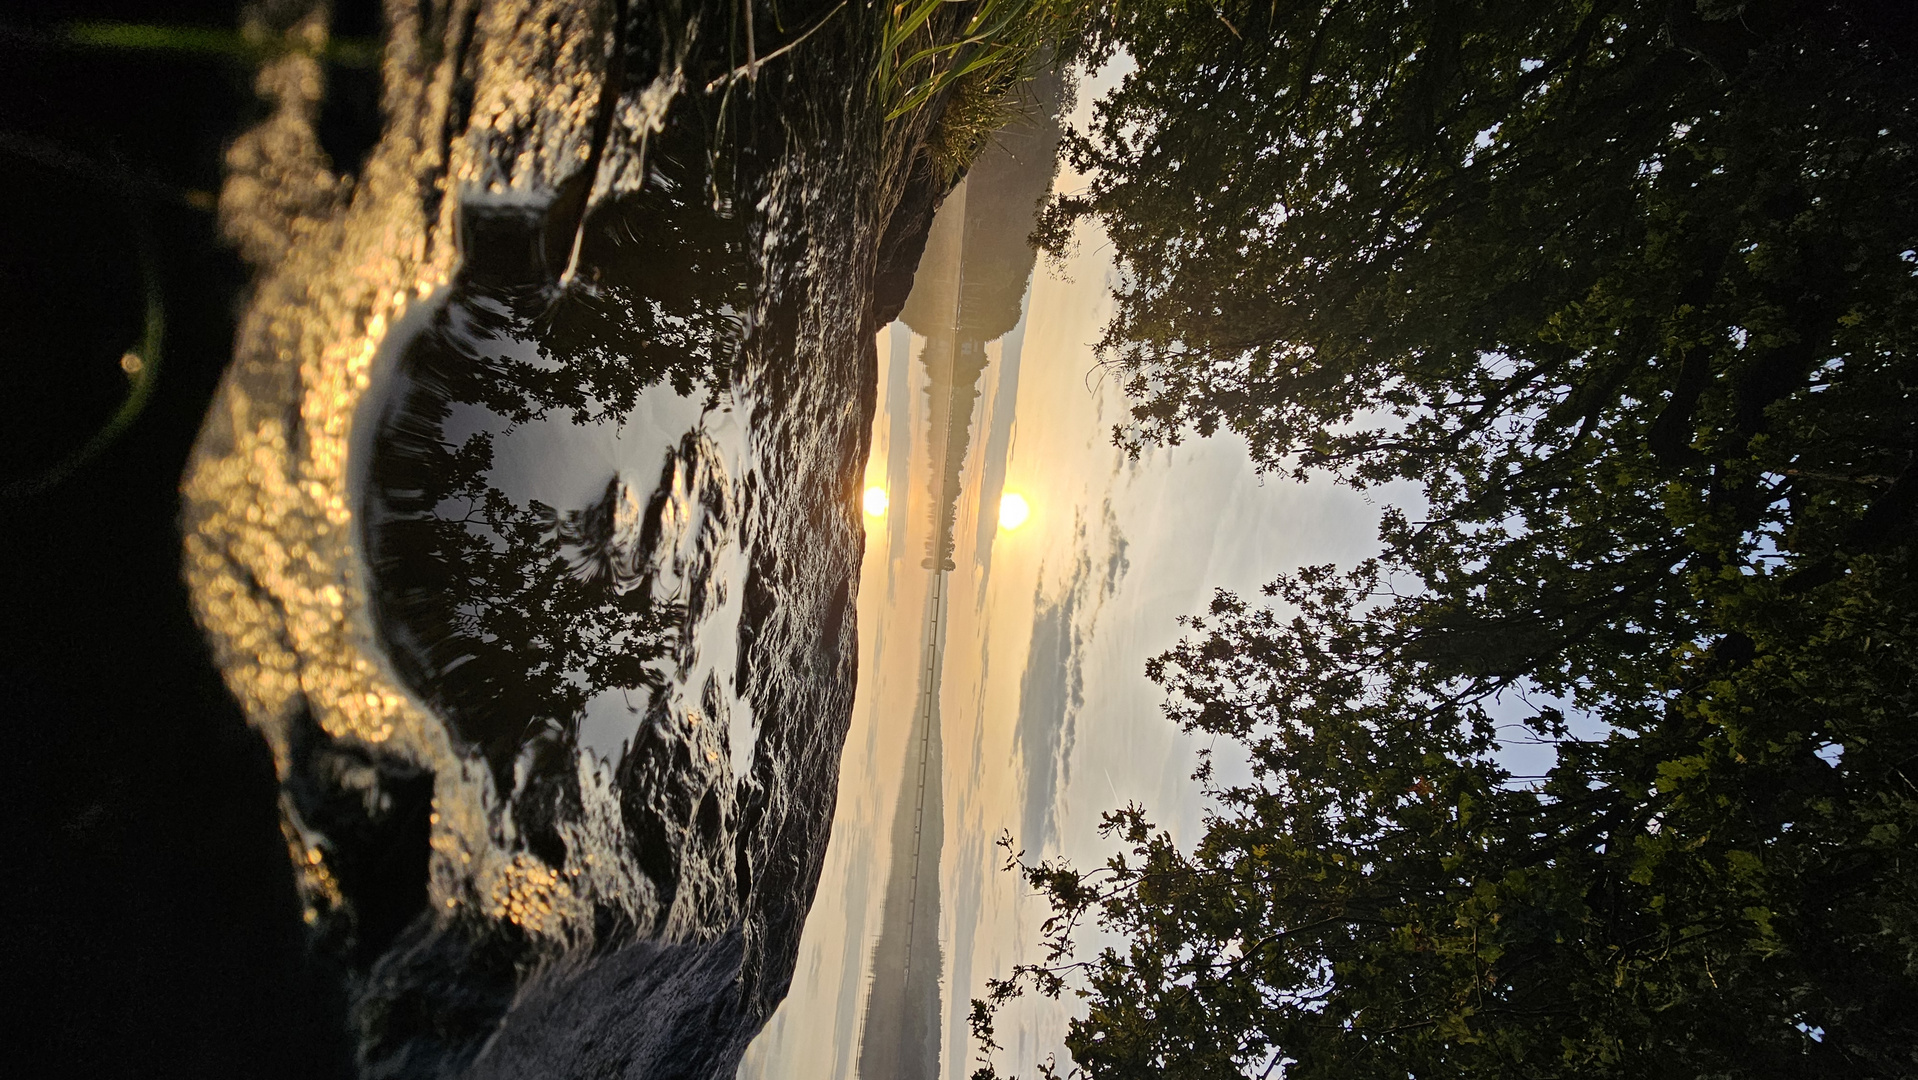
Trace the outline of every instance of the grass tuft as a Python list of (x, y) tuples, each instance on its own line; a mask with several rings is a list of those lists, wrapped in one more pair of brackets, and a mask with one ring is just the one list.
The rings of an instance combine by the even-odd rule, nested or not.
[(903, 119), (924, 108), (939, 110), (927, 137), (927, 150), (942, 181), (950, 182), (985, 148), (993, 132), (1004, 126), (1020, 109), (1016, 89), (1043, 64), (1068, 56), (1095, 7), (1089, 0), (902, 0), (890, 9), (877, 76), (886, 89), (889, 121)]

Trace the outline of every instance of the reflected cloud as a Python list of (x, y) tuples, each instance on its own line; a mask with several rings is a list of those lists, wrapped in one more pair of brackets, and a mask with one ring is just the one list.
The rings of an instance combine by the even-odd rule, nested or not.
[(709, 535), (728, 529), (730, 486), (697, 428), (736, 354), (746, 279), (743, 226), (723, 207), (708, 206), (697, 185), (697, 148), (660, 138), (646, 187), (609, 203), (591, 217), (578, 264), (585, 287), (551, 293), (538, 243), (548, 223), (523, 205), (472, 198), (463, 209), (464, 272), (428, 314), (362, 410), (368, 443), (362, 525), (377, 628), (400, 676), (449, 726), (463, 751), (480, 755), (512, 820), (499, 823), (552, 869), (568, 868), (567, 827), (586, 811), (576, 755), (582, 744), (621, 773), (646, 756), (642, 731), (663, 719), (666, 685), (691, 656), (686, 630), (706, 615), (710, 598), (674, 587), (692, 571), (659, 551), (695, 515)]

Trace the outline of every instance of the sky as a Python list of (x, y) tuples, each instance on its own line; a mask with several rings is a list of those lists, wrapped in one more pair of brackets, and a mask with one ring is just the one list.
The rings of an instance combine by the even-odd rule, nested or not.
[[(913, 1065), (888, 1065), (889, 1079), (967, 1076), (976, 1065), (964, 1018), (986, 981), (1035, 956), (1044, 907), (1007, 871), (996, 840), (1009, 832), (1029, 858), (1064, 856), (1083, 868), (1103, 861), (1112, 848), (1096, 834), (1100, 812), (1137, 800), (1184, 844), (1200, 835), (1205, 802), (1190, 777), (1203, 744), (1162, 717), (1162, 693), (1144, 677), (1145, 661), (1179, 640), (1178, 616), (1201, 612), (1217, 587), (1249, 594), (1277, 574), (1319, 561), (1349, 563), (1377, 551), (1378, 496), (1255, 473), (1243, 443), (1228, 434), (1150, 450), (1134, 461), (1112, 444), (1112, 429), (1127, 416), (1123, 393), (1092, 352), (1111, 309), (1111, 252), (1092, 226), (1083, 226), (1064, 262), (1038, 260), (1017, 327), (988, 344), (972, 407), (953, 509), (951, 565), (936, 608), (929, 600), (939, 574), (925, 565), (936, 510), (934, 420), (927, 412), (951, 400), (926, 362), (928, 340), (901, 322), (878, 335), (881, 392), (866, 483), (887, 493), (885, 515), (871, 515), (859, 594), (859, 684), (822, 880), (802, 938), (792, 989), (741, 1065), (740, 1080), (796, 1076), (853, 1077), (884, 1035), (913, 1042)], [(1033, 1000), (1014, 1007), (999, 1020), (997, 1065), (1022, 1072), (1061, 1049), (1067, 1005)], [(910, 936), (938, 942), (906, 964), (937, 963), (936, 992), (905, 994), (897, 985), (900, 933), (887, 930), (888, 910), (937, 923)], [(922, 287), (946, 274), (964, 246), (933, 240), (919, 274)], [(1023, 496), (1031, 516), (1007, 529), (996, 514), (1005, 492)], [(937, 1011), (902, 1036), (900, 996), (907, 1012)], [(1065, 169), (1054, 188), (1074, 191), (1085, 179)], [(963, 214), (967, 191), (950, 197), (941, 215)], [(1082, 111), (1101, 89), (1096, 80), (1079, 93)]]

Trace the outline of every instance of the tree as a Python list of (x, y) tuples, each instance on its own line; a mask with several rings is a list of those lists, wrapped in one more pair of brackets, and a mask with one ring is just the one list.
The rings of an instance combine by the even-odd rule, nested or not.
[[(1345, 575), (1319, 567), (1274, 582), (1275, 611), (1222, 594), (1179, 647), (1150, 665), (1177, 723), (1239, 740), (1254, 763), (1251, 783), (1210, 790), (1218, 805), (1197, 848), (1181, 851), (1136, 806), (1107, 816), (1128, 851), (1090, 875), (1057, 863), (1017, 864), (1053, 904), (1052, 959), (994, 987), (997, 1002), (1027, 987), (1089, 995), (1066, 1043), (1090, 1076), (1685, 1076), (1918, 1075), (1914, 818), (1913, 457), (1918, 456), (1912, 24), (1898, 8), (1844, 3), (1489, 3), (1121, 6), (1098, 34), (1138, 63), (1068, 148), (1092, 187), (1055, 204), (1042, 231), (1056, 247), (1082, 217), (1103, 226), (1125, 274), (1103, 348), (1135, 397), (1131, 444), (1229, 428), (1246, 436), (1263, 466), (1360, 485), (1410, 479), (1426, 496), (1422, 515), (1387, 514), (1382, 557)], [(1497, 767), (1491, 701), (1541, 691), (1527, 724), (1559, 752), (1543, 784), (1523, 784)], [(1073, 934), (1091, 917), (1127, 944), (1075, 960)], [(992, 1000), (976, 1016), (990, 1046)]]
[[(1737, 624), (1757, 631), (1752, 657), (1740, 663), (1699, 649), (1674, 661), (1663, 693), (1601, 710), (1618, 732), (1602, 741), (1561, 741), (1559, 762), (1542, 785), (1517, 785), (1490, 757), (1494, 734), (1481, 685), (1406, 654), (1407, 624), (1419, 600), (1375, 604), (1377, 565), (1341, 577), (1322, 567), (1279, 582), (1273, 592), (1298, 610), (1290, 619), (1224, 594), (1151, 673), (1173, 691), (1172, 717), (1189, 729), (1235, 738), (1250, 752), (1253, 781), (1219, 790), (1204, 840), (1183, 852), (1135, 806), (1107, 815), (1106, 829), (1128, 849), (1091, 874), (1045, 863), (1023, 869), (1054, 905), (1050, 959), (995, 989), (1002, 1000), (1024, 983), (1057, 994), (1076, 969), (1090, 1005), (1066, 1043), (1089, 1076), (1232, 1077), (1284, 1062), (1286, 1076), (1912, 1076), (1918, 883), (1910, 847), (1918, 806), (1910, 781), (1918, 642), (1909, 567), (1861, 558), (1833, 583), (1818, 614), (1764, 582), (1727, 599)], [(1079, 922), (1095, 918), (1125, 942), (1084, 961), (1067, 956)], [(1562, 719), (1546, 711), (1533, 724), (1563, 738)]]

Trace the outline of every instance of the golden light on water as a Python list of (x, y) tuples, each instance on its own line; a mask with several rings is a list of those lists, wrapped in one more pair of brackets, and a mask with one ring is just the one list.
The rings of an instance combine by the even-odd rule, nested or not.
[(999, 520), (1000, 528), (1008, 530), (1016, 529), (1026, 522), (1030, 515), (1030, 508), (1028, 502), (1022, 495), (1010, 492), (1003, 495), (1000, 503)]
[(865, 514), (870, 517), (881, 518), (885, 516), (889, 507), (889, 497), (884, 487), (872, 486), (865, 490), (863, 498), (863, 506)]

